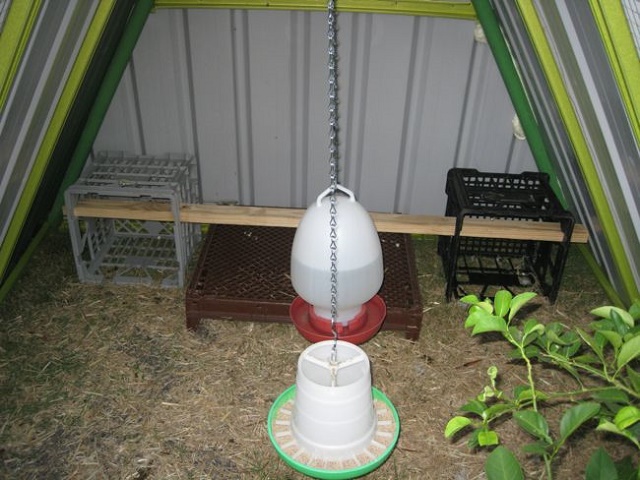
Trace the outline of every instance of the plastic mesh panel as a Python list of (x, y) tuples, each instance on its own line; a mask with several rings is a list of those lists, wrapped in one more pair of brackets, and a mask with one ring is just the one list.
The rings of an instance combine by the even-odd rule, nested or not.
[[(261, 227), (222, 225), (213, 225), (210, 229), (186, 293), (187, 326), (195, 330), (201, 319), (223, 317), (233, 319), (272, 322), (290, 322), (289, 307), (296, 295), (290, 281), (290, 253), (296, 229), (276, 227)], [(382, 329), (404, 330), (408, 339), (418, 339), (422, 317), (422, 305), (416, 273), (414, 253), (410, 235), (380, 233), (385, 273), (383, 285), (379, 293), (387, 305), (387, 317)]]
[(481, 209), (471, 214), (481, 216), (491, 216), (495, 217), (505, 215), (509, 218), (528, 217), (538, 220), (551, 213), (562, 212), (562, 208), (549, 186), (548, 175), (535, 172), (527, 172), (518, 175), (508, 174), (486, 173), (471, 169), (452, 169), (448, 177), (448, 193), (455, 192), (457, 205), (461, 210), (468, 209)]

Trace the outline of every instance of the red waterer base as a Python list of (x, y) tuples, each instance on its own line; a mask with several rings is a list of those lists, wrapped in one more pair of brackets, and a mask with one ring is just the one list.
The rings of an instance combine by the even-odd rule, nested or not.
[[(386, 316), (386, 306), (382, 298), (377, 295), (364, 304), (360, 312), (346, 326), (341, 323), (336, 324), (339, 339), (355, 344), (361, 344), (372, 338), (379, 331)], [(333, 339), (333, 333), (331, 329), (331, 320), (318, 316), (314, 311), (313, 307), (298, 296), (293, 301), (290, 307), (290, 316), (296, 328), (303, 337), (313, 343), (325, 340)]]

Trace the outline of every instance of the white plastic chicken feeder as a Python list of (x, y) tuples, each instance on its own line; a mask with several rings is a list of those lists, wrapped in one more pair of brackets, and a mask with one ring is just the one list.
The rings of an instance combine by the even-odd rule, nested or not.
[[(386, 307), (382, 299), (376, 295), (383, 282), (383, 259), (379, 237), (372, 219), (362, 205), (356, 201), (354, 193), (341, 185), (337, 185), (336, 204), (337, 297), (336, 327), (340, 338), (355, 343), (362, 343), (377, 333), (386, 315)], [(331, 321), (331, 259), (330, 237), (331, 233), (330, 194), (329, 188), (318, 196), (315, 202), (309, 206), (300, 222), (293, 241), (291, 257), (291, 283), (298, 296), (291, 305), (291, 318), (301, 334), (311, 342), (332, 338)]]
[(381, 465), (391, 453), (398, 439), (400, 425), (397, 413), (393, 405), (384, 394), (371, 386), (370, 362), (365, 352), (357, 346), (345, 341), (338, 341), (336, 347), (337, 357), (332, 357), (334, 340), (326, 340), (311, 345), (299, 357), (297, 369), (296, 384), (283, 392), (271, 408), (268, 421), (269, 436), (280, 456), (293, 468), (312, 477), (327, 479), (347, 479), (366, 474)]

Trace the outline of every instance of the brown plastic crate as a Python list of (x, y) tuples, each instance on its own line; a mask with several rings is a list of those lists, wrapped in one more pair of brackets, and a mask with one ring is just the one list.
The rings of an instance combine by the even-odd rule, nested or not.
[[(295, 232), (294, 228), (221, 225), (211, 225), (186, 293), (186, 318), (187, 328), (194, 330), (198, 328), (201, 319), (223, 319), (290, 323), (289, 307), (296, 295), (290, 281), (290, 254)], [(414, 251), (410, 235), (389, 233), (380, 233), (385, 273), (383, 285), (379, 293), (386, 303), (387, 315), (382, 328), (404, 331), (407, 339), (417, 340), (420, 333), (423, 309), (416, 272)]]

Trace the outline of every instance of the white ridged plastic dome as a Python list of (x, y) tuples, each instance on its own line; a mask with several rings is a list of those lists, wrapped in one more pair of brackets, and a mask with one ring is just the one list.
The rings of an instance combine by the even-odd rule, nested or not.
[[(383, 283), (383, 260), (379, 237), (372, 219), (362, 205), (356, 201), (354, 193), (339, 184), (336, 196), (337, 311), (337, 320), (345, 325), (359, 313), (365, 303), (375, 296)], [(293, 287), (300, 297), (312, 306), (317, 316), (331, 319), (331, 241), (330, 188), (319, 195), (314, 203), (308, 207), (297, 229), (293, 243), (291, 257), (291, 279)]]

